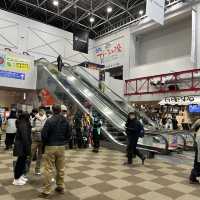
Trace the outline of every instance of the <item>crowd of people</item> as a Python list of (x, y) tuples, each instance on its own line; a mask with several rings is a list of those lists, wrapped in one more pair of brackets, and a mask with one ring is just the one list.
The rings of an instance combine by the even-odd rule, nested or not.
[(75, 148), (86, 148), (93, 145), (93, 152), (98, 153), (100, 146), (101, 130), (102, 122), (99, 116), (94, 114), (92, 119), (89, 114), (78, 111), (73, 115), (69, 114), (65, 105), (53, 105), (52, 110), (47, 110), (43, 107), (33, 109), (31, 113), (15, 110), (17, 109), (12, 109), (8, 118), (3, 122), (6, 134), (5, 143), (5, 150), (13, 150), (13, 155), (18, 159), (13, 162), (14, 170), (14, 178), (13, 185), (20, 186), (25, 185), (28, 180), (26, 175), (29, 173), (33, 161), (35, 161), (35, 175), (41, 175), (41, 167), (44, 166), (43, 176), (44, 174), (44, 189), (41, 195), (43, 197), (48, 196), (51, 192), (51, 186), (53, 175), (53, 168), (56, 167), (57, 174), (56, 181), (57, 186), (56, 191), (60, 193), (64, 193), (64, 168), (65, 164), (64, 153), (68, 143), (70, 149)]
[[(38, 109), (33, 109), (31, 114), (21, 111), (11, 110), (10, 115), (6, 120), (6, 129), (5, 150), (13, 149), (13, 155), (18, 159), (13, 163), (14, 167), (14, 178), (13, 185), (20, 186), (25, 185), (28, 180), (27, 175), (30, 171), (33, 161), (36, 161), (35, 168), (35, 175), (44, 175), (44, 187), (40, 197), (45, 198), (51, 194), (52, 190), (52, 179), (54, 179), (54, 169), (56, 172), (56, 176), (55, 181), (57, 185), (55, 191), (61, 194), (65, 193), (64, 192), (65, 153), (66, 145), (69, 144), (69, 148), (86, 148), (92, 145), (93, 147), (93, 152), (99, 152), (100, 144), (102, 121), (97, 115), (94, 115), (92, 119), (89, 114), (78, 111), (72, 116), (67, 113), (66, 106), (54, 105), (51, 111), (41, 107)], [(127, 142), (127, 162), (123, 163), (130, 166), (133, 162), (133, 157), (137, 155), (141, 160), (143, 165), (146, 158), (137, 148), (138, 139), (144, 137), (144, 128), (139, 118), (138, 120), (135, 112), (129, 113), (126, 125)], [(190, 179), (190, 183), (195, 184), (199, 184), (198, 178), (200, 175), (200, 134), (199, 130), (200, 124), (200, 119), (192, 127), (192, 129), (197, 131), (196, 135), (195, 150), (195, 155), (194, 166), (191, 172)], [(41, 166), (45, 169), (41, 173)]]

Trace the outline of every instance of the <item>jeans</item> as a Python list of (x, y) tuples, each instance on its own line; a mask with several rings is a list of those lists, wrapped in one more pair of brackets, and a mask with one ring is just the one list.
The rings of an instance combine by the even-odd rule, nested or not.
[(5, 141), (6, 149), (12, 148), (12, 146), (14, 142), (15, 136), (17, 134), (13, 133), (6, 133), (6, 137)]
[(138, 137), (132, 137), (128, 136), (128, 144), (127, 151), (128, 163), (131, 164), (132, 164), (133, 157), (134, 155), (137, 156), (142, 160), (144, 159), (144, 155), (137, 149), (138, 138), (139, 139)]

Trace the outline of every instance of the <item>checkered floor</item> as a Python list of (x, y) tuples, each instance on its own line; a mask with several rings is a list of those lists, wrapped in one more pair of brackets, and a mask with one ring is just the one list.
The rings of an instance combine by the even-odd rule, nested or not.
[[(200, 186), (189, 185), (188, 178), (190, 172), (191, 166), (182, 164), (175, 165), (158, 160), (147, 160), (144, 167), (138, 160), (135, 160), (135, 164), (131, 167), (123, 166), (125, 158), (122, 153), (105, 149), (102, 149), (98, 155), (91, 152), (91, 148), (85, 150), (66, 150), (66, 173), (65, 177), (66, 185), (66, 191), (65, 195), (57, 195), (53, 193), (51, 199), (64, 200), (115, 200), (178, 200), (200, 200)], [(1, 150), (0, 153), (0, 200), (41, 200), (37, 197), (42, 186), (42, 181), (41, 177), (36, 177), (30, 174), (30, 182), (25, 186), (17, 187), (12, 185), (13, 178), (12, 169), (12, 153)]]

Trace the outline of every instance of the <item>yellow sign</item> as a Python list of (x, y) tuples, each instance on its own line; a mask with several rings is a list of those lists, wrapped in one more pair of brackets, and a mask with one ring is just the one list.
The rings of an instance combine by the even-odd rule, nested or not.
[(19, 58), (14, 55), (12, 55), (7, 53), (6, 56), (6, 63), (5, 67), (11, 70), (13, 70), (23, 72), (29, 72), (30, 70), (30, 62), (28, 60), (21, 58)]

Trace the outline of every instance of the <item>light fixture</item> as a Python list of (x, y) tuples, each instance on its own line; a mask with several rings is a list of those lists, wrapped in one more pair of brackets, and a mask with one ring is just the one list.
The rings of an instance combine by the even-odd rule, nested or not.
[(53, 4), (54, 6), (58, 6), (59, 4), (58, 0), (53, 0)]
[(95, 18), (92, 16), (91, 15), (89, 19), (90, 23), (94, 23), (95, 22)]
[(111, 13), (113, 10), (114, 9), (110, 6), (108, 6), (107, 9), (107, 13)]
[(139, 13), (140, 17), (141, 16), (144, 14), (144, 10), (140, 10)]

